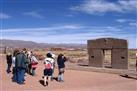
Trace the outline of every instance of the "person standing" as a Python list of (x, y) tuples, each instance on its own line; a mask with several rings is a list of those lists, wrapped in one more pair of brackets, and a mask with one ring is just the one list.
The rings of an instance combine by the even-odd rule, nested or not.
[(32, 53), (31, 60), (31, 64), (32, 72), (31, 72), (33, 77), (34, 76), (36, 75), (36, 71), (35, 73), (37, 67), (38, 61), (34, 54)]
[(66, 58), (63, 54), (59, 54), (57, 59), (58, 69), (59, 70), (58, 79), (59, 82), (64, 82), (64, 78), (65, 66)]
[(136, 73), (137, 71), (137, 52), (136, 54)]
[(26, 70), (26, 56), (23, 51), (19, 52), (18, 52), (16, 56), (15, 65), (17, 73), (17, 83), (21, 85), (24, 84), (25, 78), (24, 78)]
[(7, 62), (7, 71), (6, 69), (7, 73), (9, 73), (11, 72), (12, 58), (12, 55), (9, 51), (6, 56)]
[(28, 63), (28, 74), (31, 74), (29, 75), (33, 74), (31, 72), (31, 59), (32, 51), (28, 51), (27, 53)]
[(55, 59), (56, 55), (52, 53), (51, 52), (52, 57), (51, 57), (53, 60), (52, 73), (51, 77), (51, 81), (53, 81), (54, 77), (54, 73), (55, 65)]
[(16, 56), (19, 51), (18, 49), (15, 49), (13, 55), (12, 60), (12, 64), (13, 70), (12, 68), (13, 74), (12, 81), (15, 82), (17, 82), (17, 73), (15, 64), (16, 58)]
[(26, 72), (31, 75), (31, 52), (27, 50), (25, 52), (27, 59), (27, 64), (26, 62), (27, 67)]
[(53, 72), (54, 64), (54, 59), (52, 58), (52, 54), (51, 53), (47, 53), (47, 58), (45, 58), (44, 63), (45, 68), (44, 69), (44, 86), (47, 86), (49, 82), (49, 81), (53, 80), (51, 78)]

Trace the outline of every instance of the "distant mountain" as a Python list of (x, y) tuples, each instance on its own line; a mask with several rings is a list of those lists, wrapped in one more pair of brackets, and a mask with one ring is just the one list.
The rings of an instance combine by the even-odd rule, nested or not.
[(86, 44), (54, 44), (42, 43), (38, 43), (30, 41), (17, 40), (13, 40), (4, 39), (0, 40), (1, 46), (5, 47), (6, 46), (12, 47), (15, 48), (17, 47), (22, 48), (47, 48), (56, 47), (71, 48), (86, 48)]

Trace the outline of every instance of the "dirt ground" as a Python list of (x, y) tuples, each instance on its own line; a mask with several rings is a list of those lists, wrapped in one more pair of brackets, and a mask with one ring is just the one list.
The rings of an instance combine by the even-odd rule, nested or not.
[[(49, 86), (45, 87), (41, 84), (43, 81), (42, 75), (43, 73), (43, 62), (39, 62), (38, 67), (36, 70), (37, 74), (37, 75), (33, 77), (29, 75), (26, 74), (25, 79), (26, 79), (25, 84), (26, 85), (18, 85), (17, 83), (13, 83), (11, 79), (12, 75), (13, 74), (7, 74), (6, 71), (6, 62), (5, 57), (1, 55), (0, 60), (0, 91), (137, 91), (137, 80), (133, 79), (127, 78), (122, 77), (116, 74), (101, 73), (95, 72), (80, 71), (74, 70), (66, 70), (65, 75), (65, 82), (61, 83), (60, 83), (55, 80), (50, 83)], [(55, 75), (53, 76), (57, 77), (58, 70), (55, 70)]]

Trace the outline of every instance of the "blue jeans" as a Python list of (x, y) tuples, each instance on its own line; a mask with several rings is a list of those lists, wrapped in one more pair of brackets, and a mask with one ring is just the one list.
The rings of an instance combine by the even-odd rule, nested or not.
[(21, 68), (17, 68), (17, 83), (19, 84), (23, 84), (25, 79), (24, 80), (25, 73), (25, 69)]
[(58, 81), (64, 81), (63, 73), (61, 74), (59, 74), (58, 77)]
[(64, 75), (63, 77), (64, 73), (64, 68), (59, 68), (59, 69), (58, 81), (64, 81)]

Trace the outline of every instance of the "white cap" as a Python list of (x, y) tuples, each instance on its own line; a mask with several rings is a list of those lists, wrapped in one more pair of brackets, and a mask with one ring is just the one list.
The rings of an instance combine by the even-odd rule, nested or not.
[(52, 53), (52, 57), (55, 58), (56, 56), (56, 55)]

